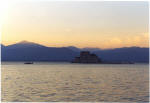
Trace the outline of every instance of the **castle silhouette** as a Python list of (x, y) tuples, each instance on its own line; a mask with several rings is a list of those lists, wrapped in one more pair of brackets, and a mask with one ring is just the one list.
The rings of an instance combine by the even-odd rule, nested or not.
[(74, 63), (101, 63), (101, 59), (99, 58), (98, 57), (96, 54), (90, 54), (90, 52), (88, 51), (82, 51), (81, 53), (80, 51), (80, 56), (79, 57), (75, 57), (73, 61), (71, 62)]

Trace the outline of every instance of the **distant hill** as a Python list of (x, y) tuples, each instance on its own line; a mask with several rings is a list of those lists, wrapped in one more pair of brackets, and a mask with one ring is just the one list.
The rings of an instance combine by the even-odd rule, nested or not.
[(123, 61), (138, 62), (149, 62), (149, 48), (132, 47), (131, 47), (127, 47), (123, 48), (119, 48), (107, 50), (102, 50), (94, 52), (96, 54), (104, 61)]
[(88, 51), (93, 52), (102, 50), (99, 48), (90, 48), (86, 47), (88, 48), (83, 48), (80, 50), (84, 51)]
[(25, 48), (30, 48), (28, 47), (35, 48), (40, 48), (45, 47), (45, 46), (35, 43), (26, 41), (22, 41), (15, 44), (9, 45), (6, 47), (10, 49)]
[(71, 49), (72, 50), (77, 52), (84, 51), (88, 51), (92, 52), (100, 50), (99, 48), (92, 48), (88, 47), (84, 48), (78, 48), (74, 46), (68, 46), (67, 48)]
[(11, 45), (7, 46), (1, 45), (1, 60), (4, 61), (70, 61), (75, 57), (79, 55), (80, 51), (87, 50), (98, 55), (103, 61), (123, 61), (140, 62), (149, 62), (149, 48), (131, 47), (119, 48), (104, 50), (102, 50), (98, 48), (78, 48), (73, 46), (65, 47), (58, 47), (60, 48), (54, 47), (48, 47), (38, 44), (31, 42), (24, 41)]
[(78, 52), (82, 51), (81, 50), (81, 49), (74, 46), (70, 46), (66, 47), (73, 51)]
[(2, 53), (1, 58), (2, 61), (68, 61), (72, 60), (76, 55), (77, 57), (77, 53), (65, 47), (59, 48), (51, 47), (47, 47), (37, 44), (31, 42), (23, 41), (24, 42), (19, 42), (19, 43), (3, 47), (1, 53)]
[(1, 48), (4, 48), (5, 47), (2, 43), (1, 46)]

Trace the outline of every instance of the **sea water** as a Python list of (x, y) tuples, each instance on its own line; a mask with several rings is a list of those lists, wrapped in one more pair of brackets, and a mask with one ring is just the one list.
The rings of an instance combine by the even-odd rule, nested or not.
[(149, 64), (76, 64), (61, 62), (34, 62), (34, 64), (25, 64), (22, 62), (2, 62), (1, 71), (2, 69), (1, 83), (2, 81), (2, 102), (60, 102), (149, 102)]

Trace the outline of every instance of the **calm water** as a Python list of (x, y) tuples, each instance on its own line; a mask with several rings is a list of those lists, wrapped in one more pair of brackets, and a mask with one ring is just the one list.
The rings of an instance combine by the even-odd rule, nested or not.
[(38, 62), (32, 65), (26, 65), (21, 62), (3, 62), (2, 65), (2, 102), (8, 102), (12, 101), (19, 102), (23, 101), (25, 102), (29, 101), (30, 102), (51, 102), (55, 101), (60, 102), (68, 102), (68, 101), (72, 102), (76, 101), (77, 102), (148, 102), (149, 98), (149, 89), (148, 91), (149, 83), (149, 64), (123, 64), (121, 65), (117, 64), (110, 65), (112, 64), (81, 64), (59, 63), (54, 63)]

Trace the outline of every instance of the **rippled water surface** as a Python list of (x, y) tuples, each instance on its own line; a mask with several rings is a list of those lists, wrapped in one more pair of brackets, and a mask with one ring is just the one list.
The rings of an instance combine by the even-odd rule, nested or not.
[(121, 64), (123, 65), (116, 64), (110, 65), (112, 64), (81, 64), (59, 63), (38, 62), (31, 65), (26, 65), (21, 62), (2, 62), (2, 102), (9, 102), (13, 101), (18, 102), (24, 101), (25, 102), (51, 102), (55, 101), (60, 102), (68, 102), (68, 101), (72, 102), (76, 101), (77, 102), (148, 102), (149, 98), (149, 89), (148, 91), (149, 83), (149, 70), (148, 64)]

